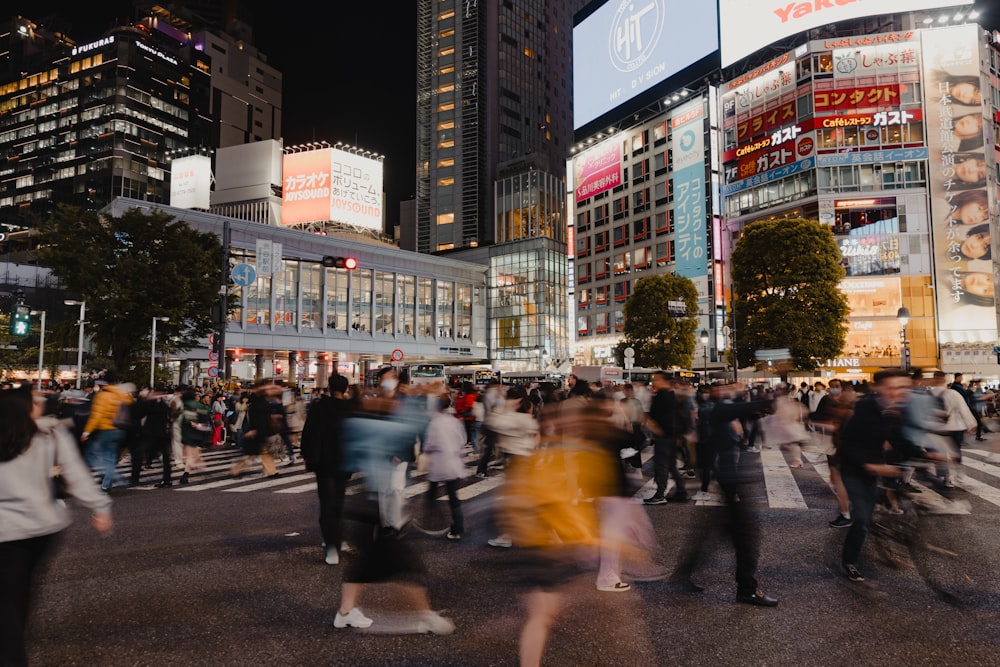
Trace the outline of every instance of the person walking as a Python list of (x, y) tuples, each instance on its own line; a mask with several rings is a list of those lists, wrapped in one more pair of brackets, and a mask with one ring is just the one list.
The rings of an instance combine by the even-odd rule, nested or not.
[(53, 466), (58, 466), (68, 493), (91, 512), (90, 523), (99, 534), (106, 535), (112, 530), (111, 498), (99, 490), (81, 457), (74, 437), (56, 417), (43, 415), (45, 396), (33, 393), (28, 384), (18, 389), (0, 390), (0, 492), (0, 666), (21, 667), (28, 665), (26, 635), (35, 583), (43, 572), (43, 565), (54, 548), (59, 536), (72, 523), (73, 515), (65, 501), (56, 496), (52, 475)]
[(329, 565), (339, 565), (343, 539), (343, 514), (347, 484), (354, 472), (346, 469), (343, 451), (343, 421), (350, 413), (350, 405), (345, 395), (350, 382), (344, 375), (336, 374), (329, 379), (329, 394), (325, 394), (310, 406), (300, 437), (300, 452), (305, 462), (306, 470), (315, 473), (319, 506), (319, 523), (323, 541), (325, 562)]
[(280, 387), (267, 380), (261, 380), (255, 384), (249, 398), (246, 421), (246, 429), (243, 439), (242, 456), (230, 467), (229, 476), (234, 477), (242, 476), (255, 459), (259, 458), (265, 478), (276, 478), (279, 474), (276, 469), (275, 462), (270, 450), (268, 441), (278, 430), (273, 418), (269, 396), (281, 391)]
[(183, 410), (181, 416), (181, 439), (184, 451), (184, 471), (179, 481), (181, 485), (189, 483), (190, 473), (206, 468), (200, 452), (203, 448), (212, 445), (213, 429), (211, 422), (210, 405), (199, 399), (195, 389), (189, 388), (183, 394)]
[(429, 511), (433, 511), (433, 507), (437, 500), (437, 484), (442, 483), (446, 488), (451, 515), (451, 525), (446, 537), (450, 540), (461, 540), (464, 532), (464, 520), (458, 492), (460, 482), (466, 475), (463, 452), (467, 434), (466, 427), (447, 410), (451, 407), (450, 397), (446, 394), (437, 398), (436, 412), (430, 421), (422, 438), (422, 452), (428, 456), (428, 461), (426, 478), (429, 484), (429, 488), (425, 496)]
[[(667, 374), (659, 370), (652, 375), (652, 389), (654, 393), (651, 403), (646, 424), (652, 434), (654, 446), (653, 460), (656, 489), (653, 495), (643, 501), (648, 505), (660, 505), (669, 502), (686, 502), (689, 498), (685, 486), (685, 481), (677, 468), (677, 421), (678, 401)], [(669, 479), (673, 479), (675, 486), (674, 494), (668, 499), (666, 495)]]
[(108, 371), (103, 378), (94, 382), (102, 388), (93, 395), (90, 413), (80, 439), (86, 444), (86, 454), (88, 463), (93, 469), (104, 471), (100, 489), (108, 493), (118, 479), (116, 468), (120, 449), (130, 423), (119, 418), (133, 402), (132, 395), (116, 384), (117, 378), (115, 373)]
[(139, 400), (136, 406), (136, 417), (140, 426), (138, 455), (133, 455), (131, 466), (131, 482), (134, 486), (140, 483), (141, 463), (157, 455), (161, 457), (162, 473), (161, 480), (154, 485), (158, 488), (172, 487), (171, 434), (170, 407), (167, 400), (170, 396), (157, 392), (150, 392)]
[[(722, 522), (734, 548), (736, 559), (736, 601), (750, 605), (772, 607), (778, 604), (778, 599), (767, 595), (760, 589), (756, 578), (759, 556), (759, 527), (744, 499), (750, 475), (742, 461), (740, 419), (751, 414), (757, 414), (769, 408), (771, 400), (734, 401), (745, 390), (740, 383), (713, 386), (712, 406), (708, 416), (709, 440), (716, 463), (717, 480), (725, 497), (725, 518)], [(707, 532), (715, 507), (699, 508), (704, 515), (693, 522), (694, 528), (671, 579), (673, 584), (685, 591), (697, 592), (703, 589), (691, 581), (691, 577), (700, 560), (707, 538)]]

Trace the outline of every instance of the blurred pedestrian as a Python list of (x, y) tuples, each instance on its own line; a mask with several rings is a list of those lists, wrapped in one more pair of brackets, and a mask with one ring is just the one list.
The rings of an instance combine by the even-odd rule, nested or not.
[[(109, 370), (104, 377), (95, 381), (100, 388), (93, 397), (90, 414), (81, 437), (86, 446), (86, 458), (92, 469), (104, 471), (100, 489), (108, 493), (113, 485), (121, 482), (116, 470), (120, 450), (131, 421), (127, 411), (133, 400), (131, 394), (122, 387), (116, 384), (117, 376)], [(120, 419), (124, 412), (125, 420)]]
[(281, 389), (268, 380), (261, 380), (254, 385), (249, 398), (246, 421), (246, 430), (243, 437), (242, 456), (230, 467), (229, 476), (239, 477), (259, 458), (265, 478), (276, 478), (278, 474), (270, 447), (270, 439), (275, 435), (278, 428), (273, 418), (269, 397)]
[(343, 421), (350, 413), (350, 404), (345, 396), (350, 381), (344, 376), (336, 373), (329, 379), (329, 393), (324, 393), (310, 408), (300, 437), (300, 452), (305, 462), (306, 470), (315, 473), (319, 503), (319, 523), (323, 541), (325, 562), (330, 565), (339, 565), (343, 539), (343, 511), (347, 484), (354, 471), (344, 470), (343, 439)]
[(463, 449), (467, 432), (463, 426), (448, 410), (451, 406), (450, 397), (446, 394), (437, 398), (436, 413), (431, 419), (421, 441), (422, 451), (428, 458), (426, 478), (429, 484), (429, 489), (425, 495), (428, 511), (432, 512), (437, 501), (436, 493), (439, 482), (445, 485), (451, 514), (451, 523), (447, 538), (451, 540), (460, 540), (464, 532), (464, 519), (458, 494), (459, 482), (467, 475), (463, 455)]
[(189, 481), (190, 473), (205, 469), (205, 464), (201, 454), (202, 449), (211, 445), (213, 434), (213, 427), (211, 423), (210, 404), (206, 404), (205, 400), (200, 400), (195, 389), (189, 388), (182, 394), (183, 404), (183, 410), (181, 416), (181, 437), (184, 453), (184, 470), (179, 482), (186, 485)]
[(141, 465), (158, 455), (161, 459), (162, 471), (161, 480), (154, 485), (158, 488), (172, 487), (171, 438), (170, 407), (167, 401), (170, 396), (151, 391), (140, 397), (136, 405), (136, 418), (140, 426), (138, 450), (133, 453), (131, 465), (131, 482), (134, 486), (140, 483)]
[(72, 515), (63, 499), (59, 498), (52, 479), (54, 466), (58, 466), (66, 491), (92, 512), (91, 525), (101, 534), (106, 534), (112, 529), (111, 498), (100, 492), (82, 459), (73, 435), (53, 416), (43, 416), (44, 396), (40, 394), (33, 396), (29, 385), (0, 391), (0, 496), (0, 666), (20, 667), (28, 664), (25, 638), (34, 584), (42, 574), (47, 557), (52, 551), (60, 535), (71, 523)]

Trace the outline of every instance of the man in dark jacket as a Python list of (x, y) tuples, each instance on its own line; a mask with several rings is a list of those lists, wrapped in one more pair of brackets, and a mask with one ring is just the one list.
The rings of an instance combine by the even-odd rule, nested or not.
[(347, 483), (353, 473), (344, 469), (342, 420), (349, 414), (349, 402), (343, 397), (350, 383), (345, 376), (337, 374), (329, 379), (329, 395), (324, 395), (310, 407), (300, 438), (300, 451), (307, 469), (315, 474), (319, 501), (319, 522), (325, 550), (325, 562), (330, 565), (338, 565), (343, 536), (343, 513)]
[(907, 371), (900, 369), (886, 369), (875, 374), (873, 392), (855, 402), (854, 412), (844, 425), (838, 449), (841, 476), (849, 498), (853, 523), (848, 529), (842, 549), (842, 564), (847, 578), (858, 583), (864, 581), (857, 564), (872, 521), (878, 492), (878, 477), (893, 478), (902, 476), (902, 469), (887, 462), (886, 442), (890, 445), (896, 460), (928, 455), (904, 438), (902, 432), (903, 412), (912, 390), (912, 380)]
[[(654, 448), (653, 457), (656, 492), (644, 501), (646, 505), (659, 505), (668, 502), (685, 502), (689, 499), (685, 486), (685, 482), (677, 467), (677, 442), (679, 436), (677, 432), (677, 398), (671, 387), (671, 381), (664, 372), (658, 371), (652, 374), (651, 387), (654, 393), (649, 410), (647, 424), (652, 434)], [(668, 483), (668, 477), (674, 480), (676, 486), (674, 493), (669, 499), (665, 496)]]
[(170, 397), (160, 392), (151, 392), (140, 398), (135, 415), (139, 425), (139, 446), (133, 454), (131, 462), (131, 484), (135, 485), (139, 484), (142, 464), (159, 454), (162, 460), (162, 479), (154, 485), (158, 488), (172, 487), (171, 442), (171, 408), (166, 399)]
[[(737, 602), (760, 606), (777, 606), (778, 600), (765, 594), (759, 589), (756, 577), (759, 555), (759, 532), (757, 523), (743, 497), (750, 473), (740, 461), (745, 455), (741, 452), (742, 432), (740, 420), (752, 414), (758, 414), (770, 408), (771, 400), (735, 401), (736, 397), (742, 394), (744, 388), (738, 384), (712, 387), (711, 409), (706, 415), (709, 450), (706, 454), (716, 461), (716, 476), (725, 498), (725, 516), (721, 523), (731, 540), (736, 558)], [(716, 508), (706, 507), (701, 509), (706, 515), (693, 521), (694, 530), (689, 537), (678, 566), (671, 577), (672, 583), (685, 591), (696, 592), (703, 590), (689, 579), (700, 560)]]

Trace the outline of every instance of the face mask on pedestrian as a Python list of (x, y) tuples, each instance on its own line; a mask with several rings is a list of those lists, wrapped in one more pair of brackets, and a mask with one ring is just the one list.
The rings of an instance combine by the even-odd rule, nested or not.
[(390, 392), (395, 390), (398, 386), (398, 380), (394, 378), (386, 378), (381, 381), (380, 387), (383, 391)]
[(839, 388), (834, 387), (829, 389), (829, 393), (833, 396), (837, 396), (841, 393), (841, 389)]

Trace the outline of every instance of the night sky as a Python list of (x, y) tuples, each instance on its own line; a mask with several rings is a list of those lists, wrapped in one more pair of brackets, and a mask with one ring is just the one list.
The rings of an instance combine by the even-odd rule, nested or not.
[[(387, 195), (387, 217), (390, 223), (398, 222), (398, 203), (414, 196), (415, 171), (416, 39), (416, 3), (411, 0), (384, 2), (357, 0), (324, 4), (265, 0), (241, 0), (253, 15), (254, 42), (271, 64), (283, 73), (283, 134), (286, 146), (311, 141), (343, 142), (385, 155), (385, 188)], [(65, 31), (79, 42), (89, 41), (115, 23), (123, 23), (132, 16), (131, 0), (103, 0), (89, 3), (78, 0), (7, 0), (3, 13), (22, 14), (39, 23), (55, 13), (67, 19), (72, 26)], [(1000, 1), (978, 0), (979, 7), (989, 11), (982, 24), (1000, 30)]]

